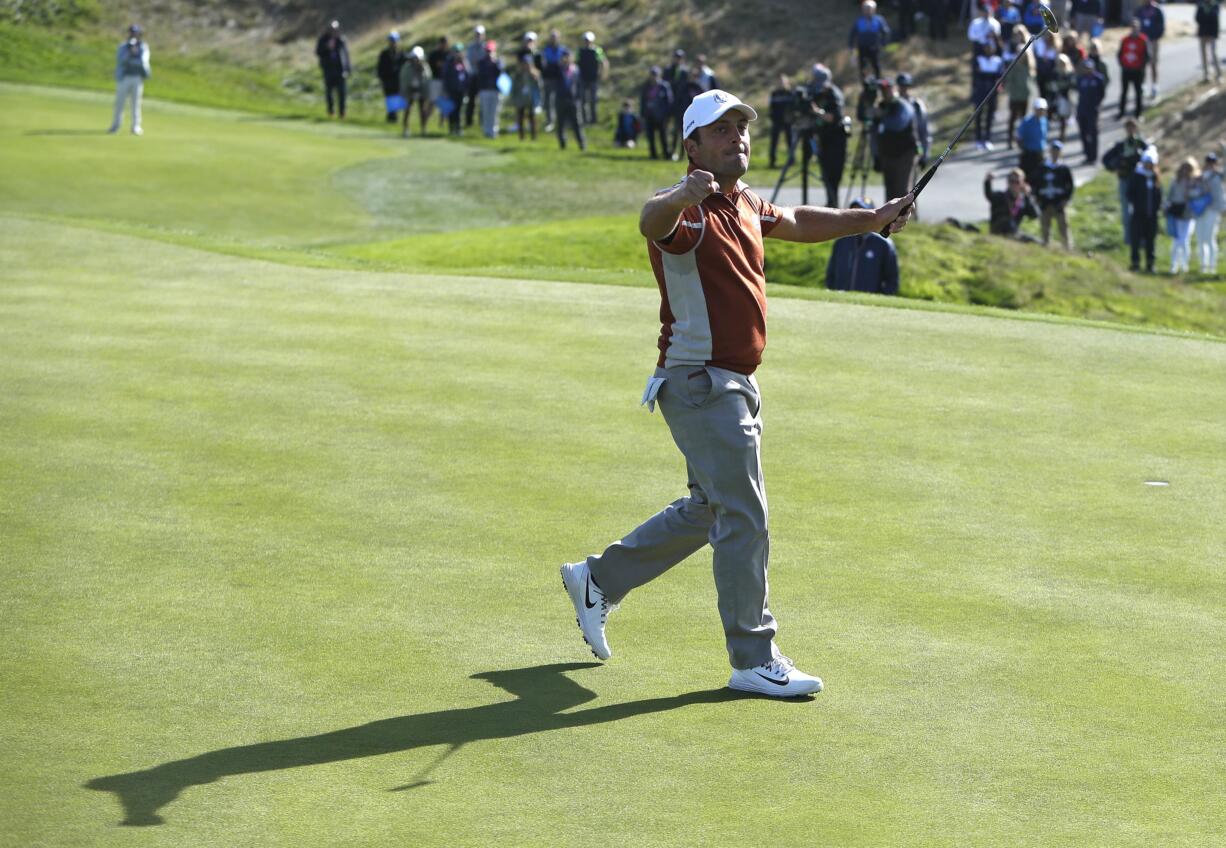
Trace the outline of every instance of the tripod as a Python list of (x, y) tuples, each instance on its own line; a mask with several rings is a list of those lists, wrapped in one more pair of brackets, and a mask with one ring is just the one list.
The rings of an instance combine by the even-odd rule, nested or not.
[(844, 208), (848, 208), (851, 202), (857, 178), (859, 178), (859, 197), (864, 197), (866, 193), (870, 167), (870, 148), (868, 136), (870, 125), (866, 122), (862, 122), (860, 131), (853, 156), (851, 172), (847, 184), (847, 193), (843, 204)]
[(802, 143), (801, 184), (801, 205), (808, 205), (808, 196), (810, 173), (810, 166), (813, 154), (813, 144), (814, 132), (810, 130), (793, 131), (789, 145), (786, 161), (781, 171), (771, 198), (771, 204), (776, 203), (779, 193), (791, 167), (795, 162), (795, 153), (798, 143)]

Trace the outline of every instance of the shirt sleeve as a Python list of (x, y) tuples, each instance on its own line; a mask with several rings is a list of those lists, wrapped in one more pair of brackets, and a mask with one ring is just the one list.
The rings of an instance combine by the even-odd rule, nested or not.
[(778, 207), (750, 191), (746, 190), (752, 201), (752, 205), (759, 211), (760, 226), (763, 237), (768, 237), (773, 229), (778, 225), (780, 218), (780, 211)]
[(687, 253), (696, 247), (704, 234), (706, 223), (705, 217), (700, 204), (688, 208), (682, 213), (674, 230), (668, 236), (653, 243), (661, 250), (667, 253), (679, 255)]

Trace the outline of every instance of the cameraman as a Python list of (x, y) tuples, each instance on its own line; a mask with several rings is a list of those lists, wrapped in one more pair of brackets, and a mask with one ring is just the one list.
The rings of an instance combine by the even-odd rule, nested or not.
[(151, 74), (149, 59), (149, 49), (141, 37), (143, 31), (139, 25), (133, 24), (128, 29), (128, 37), (118, 48), (115, 75), (117, 86), (113, 121), (108, 133), (116, 133), (121, 125), (126, 102), (130, 99), (132, 103), (132, 121), (131, 132), (135, 135), (142, 135), (141, 118), (141, 107), (143, 92), (143, 83)]
[(833, 84), (830, 70), (822, 64), (815, 64), (807, 94), (815, 123), (811, 123), (817, 145), (817, 154), (823, 182), (827, 193), (827, 207), (839, 208), (838, 194), (846, 160), (848, 127), (844, 117), (845, 98), (841, 90)]
[(770, 129), (769, 167), (773, 169), (777, 167), (777, 150), (779, 138), (783, 138), (786, 145), (790, 146), (792, 123), (793, 91), (789, 77), (783, 74), (779, 78), (779, 86), (771, 92), (769, 103)]
[(900, 197), (909, 193), (917, 155), (922, 149), (917, 128), (915, 110), (909, 102), (897, 96), (892, 82), (888, 78), (878, 81), (881, 93), (881, 100), (876, 112), (870, 137), (874, 168), (882, 173), (887, 197)]

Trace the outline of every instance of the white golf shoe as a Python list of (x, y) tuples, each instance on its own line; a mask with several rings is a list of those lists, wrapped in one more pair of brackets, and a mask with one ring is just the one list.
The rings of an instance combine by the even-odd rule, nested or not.
[(773, 697), (793, 697), (821, 692), (823, 686), (821, 679), (798, 671), (790, 659), (781, 655), (776, 655), (769, 663), (748, 669), (734, 669), (728, 684), (731, 689), (755, 693)]
[(604, 633), (607, 617), (618, 606), (609, 603), (605, 595), (591, 578), (590, 570), (585, 561), (577, 564), (566, 563), (562, 565), (560, 571), (563, 583), (575, 609), (577, 624), (581, 630), (584, 640), (598, 659), (607, 660), (612, 656)]

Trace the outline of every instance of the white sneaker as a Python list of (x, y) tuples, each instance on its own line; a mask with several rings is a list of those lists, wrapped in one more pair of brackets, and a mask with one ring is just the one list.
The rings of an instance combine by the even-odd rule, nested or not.
[(584, 640), (598, 659), (605, 660), (611, 658), (611, 651), (606, 640), (604, 632), (607, 616), (618, 607), (610, 604), (604, 594), (591, 578), (589, 568), (585, 562), (574, 564), (562, 564), (560, 571), (564, 587), (569, 595), (576, 612), (576, 623), (580, 627)]
[(994, 150), (994, 144), (989, 141), (984, 141), (984, 150), (990, 152)]
[(775, 697), (793, 697), (820, 692), (823, 687), (821, 679), (798, 671), (790, 659), (778, 654), (769, 663), (749, 669), (734, 669), (727, 687), (736, 690), (750, 692)]
[(130, 131), (134, 135), (139, 136), (143, 135), (143, 130), (139, 127), (135, 127)]

